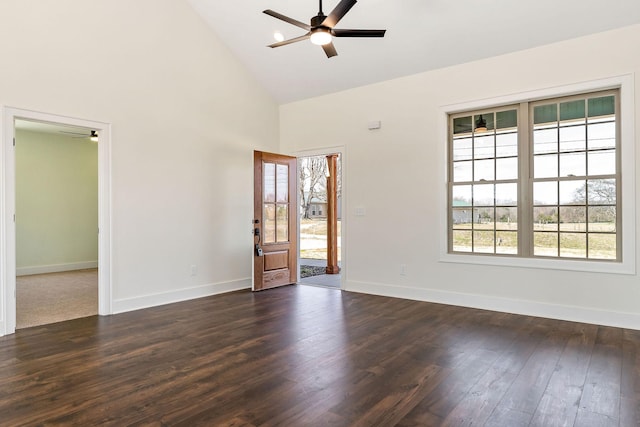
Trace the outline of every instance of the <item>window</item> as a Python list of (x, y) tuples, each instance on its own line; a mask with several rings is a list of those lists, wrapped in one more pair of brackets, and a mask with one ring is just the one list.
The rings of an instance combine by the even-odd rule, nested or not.
[(517, 254), (518, 246), (518, 150), (517, 106), (502, 110), (486, 111), (476, 114), (466, 114), (452, 118), (451, 170), (451, 251), (458, 252)]
[(620, 164), (619, 89), (567, 97), (539, 100), (449, 115), (449, 139), (448, 252), (455, 254), (474, 254), (535, 258), (557, 258), (605, 261), (622, 261), (621, 227)]

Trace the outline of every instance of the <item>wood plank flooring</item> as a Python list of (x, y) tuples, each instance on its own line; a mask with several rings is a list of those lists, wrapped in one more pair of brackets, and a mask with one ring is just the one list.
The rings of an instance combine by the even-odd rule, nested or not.
[(21, 330), (14, 335), (0, 338), (0, 426), (40, 425), (260, 426), (632, 426), (640, 426), (640, 332), (345, 292), (311, 286), (292, 286), (258, 293), (238, 292), (106, 317), (91, 317)]

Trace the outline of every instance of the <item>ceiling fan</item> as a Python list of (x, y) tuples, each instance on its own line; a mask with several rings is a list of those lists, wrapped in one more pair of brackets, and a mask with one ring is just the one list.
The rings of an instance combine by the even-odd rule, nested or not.
[(334, 29), (335, 26), (357, 2), (357, 0), (341, 0), (329, 15), (325, 16), (322, 10), (322, 0), (319, 0), (319, 11), (317, 15), (311, 18), (309, 25), (278, 13), (269, 9), (262, 11), (266, 14), (301, 28), (307, 31), (305, 35), (291, 39), (282, 41), (267, 46), (274, 48), (309, 39), (313, 44), (321, 45), (328, 58), (336, 56), (337, 52), (332, 42), (332, 37), (384, 37), (386, 30), (348, 29)]
[(92, 140), (90, 141), (97, 141), (99, 136), (95, 130), (90, 130), (90, 132), (91, 133), (60, 130), (59, 132), (62, 133), (70, 135), (71, 138), (88, 138)]

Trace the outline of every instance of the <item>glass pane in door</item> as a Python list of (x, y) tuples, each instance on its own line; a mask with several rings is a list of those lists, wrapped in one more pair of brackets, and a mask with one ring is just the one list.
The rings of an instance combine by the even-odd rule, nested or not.
[(263, 200), (266, 202), (275, 202), (276, 194), (275, 167), (277, 166), (273, 163), (263, 163)]
[(289, 180), (288, 176), (289, 174), (287, 165), (277, 164), (277, 173), (276, 177), (277, 183), (276, 185), (277, 189), (277, 199), (276, 197), (278, 203), (284, 203), (288, 202), (289, 198), (288, 192)]
[(275, 243), (276, 239), (276, 219), (275, 204), (264, 204), (263, 219), (264, 222), (263, 227), (263, 233), (264, 235), (263, 239), (263, 243)]
[(277, 242), (286, 242), (289, 240), (288, 231), (288, 204), (278, 204), (276, 209), (277, 237)]

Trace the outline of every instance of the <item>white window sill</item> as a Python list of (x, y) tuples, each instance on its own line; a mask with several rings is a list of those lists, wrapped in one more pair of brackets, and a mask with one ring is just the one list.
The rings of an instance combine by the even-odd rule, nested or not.
[(635, 261), (627, 262), (591, 261), (563, 259), (533, 258), (524, 258), (509, 256), (481, 255), (451, 254), (441, 254), (440, 262), (497, 266), (540, 269), (561, 270), (583, 272), (636, 275)]

